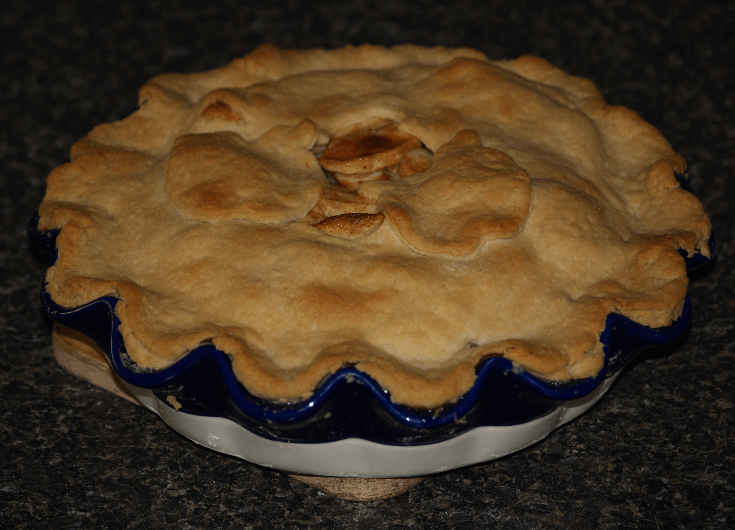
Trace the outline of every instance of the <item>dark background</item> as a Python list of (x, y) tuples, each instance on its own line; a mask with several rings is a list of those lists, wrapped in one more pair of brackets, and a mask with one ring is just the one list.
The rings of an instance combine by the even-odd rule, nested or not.
[[(672, 2), (592, 1), (569, 5), (521, 0), (441, 3), (399, 0), (376, 2), (189, 2), (170, 0), (163, 2), (6, 1), (0, 10), (2, 53), (0, 89), (0, 528), (440, 528), (723, 528), (735, 526), (733, 353), (735, 317), (733, 234), (735, 139), (734, 111), (735, 5), (731, 2)], [(337, 47), (350, 43), (474, 46), (496, 59), (533, 53), (574, 74), (593, 79), (610, 103), (629, 106), (659, 128), (688, 162), (691, 187), (712, 219), (720, 251), (715, 265), (692, 281), (693, 322), (686, 339), (671, 349), (641, 356), (620, 378), (604, 400), (580, 418), (530, 448), (503, 459), (431, 477), (406, 494), (391, 500), (361, 503), (335, 499), (279, 473), (218, 454), (187, 441), (148, 412), (65, 373), (52, 359), (50, 327), (39, 309), (38, 293), (46, 266), (33, 255), (26, 238), (27, 222), (43, 196), (45, 175), (67, 159), (70, 145), (98, 123), (122, 118), (136, 108), (137, 88), (150, 77), (166, 71), (195, 72), (220, 66), (266, 42), (285, 47)]]

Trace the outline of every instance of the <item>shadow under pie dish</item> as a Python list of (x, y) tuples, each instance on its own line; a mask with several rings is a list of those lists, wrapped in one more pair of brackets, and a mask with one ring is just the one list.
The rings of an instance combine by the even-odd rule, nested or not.
[[(449, 443), (472, 433), (464, 428), (472, 414), (483, 416), (484, 428), (534, 423), (559, 407), (537, 402), (602, 391), (617, 371), (605, 357), (603, 338), (615, 318), (657, 329), (668, 339), (687, 317), (685, 257), (709, 256), (710, 227), (698, 201), (675, 180), (686, 166), (659, 133), (630, 110), (607, 106), (593, 85), (533, 58), (494, 62), (471, 50), (428, 49), (406, 46), (388, 50), (375, 47), (289, 52), (266, 47), (211, 73), (156, 77), (141, 90), (141, 109), (123, 121), (99, 126), (72, 148), (72, 162), (52, 172), (39, 214), (39, 231), (61, 230), (56, 239), (57, 258), (46, 277), (47, 306), (60, 319), (106, 304), (111, 361), (122, 378), (139, 388), (154, 387), (183, 366), (211, 357), (215, 372), (231, 382), (223, 396), (264, 426), (247, 426), (263, 438), (298, 443), (357, 436), (368, 443), (423, 446)], [(319, 408), (335, 394), (340, 405), (350, 400), (341, 395), (364, 394), (381, 405), (349, 420), (349, 414)], [(502, 405), (476, 407), (472, 400), (498, 392), (510, 412), (508, 387), (532, 398), (518, 400), (529, 410), (503, 418)], [(193, 415), (206, 413), (184, 394), (174, 400)], [(382, 434), (381, 419), (398, 422), (407, 432)], [(332, 417), (341, 417), (346, 430), (324, 427)], [(240, 384), (247, 401), (231, 397)], [(197, 377), (207, 381), (206, 369), (197, 369)], [(237, 426), (247, 422), (228, 411)]]

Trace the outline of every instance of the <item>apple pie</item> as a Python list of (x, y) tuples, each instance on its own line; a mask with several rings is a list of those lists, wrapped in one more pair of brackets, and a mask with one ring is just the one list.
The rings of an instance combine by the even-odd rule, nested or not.
[(458, 398), (472, 386), (479, 362), (496, 355), (544, 380), (565, 381), (595, 376), (605, 364), (600, 335), (611, 312), (653, 328), (669, 325), (682, 312), (688, 281), (681, 253), (709, 255), (710, 224), (698, 200), (678, 185), (686, 164), (658, 131), (629, 109), (607, 105), (591, 81), (566, 74), (538, 57), (495, 62), (473, 49), (359, 46), (333, 50), (284, 51), (267, 45), (221, 68), (206, 73), (159, 75), (140, 89), (139, 109), (124, 120), (98, 126), (71, 148), (71, 162), (52, 171), (39, 212), (39, 230), (59, 229), (56, 260), (47, 272), (46, 288), (57, 305), (73, 308), (107, 295), (118, 299), (115, 309), (127, 354), (141, 370), (165, 369), (202, 344), (212, 344), (229, 356), (235, 376), (253, 396), (284, 403), (307, 399), (326, 377), (349, 365), (371, 376), (398, 404), (431, 409)]

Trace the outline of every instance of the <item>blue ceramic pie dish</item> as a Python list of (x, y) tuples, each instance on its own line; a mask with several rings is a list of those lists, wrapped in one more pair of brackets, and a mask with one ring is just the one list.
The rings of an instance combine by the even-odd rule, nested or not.
[[(472, 389), (454, 402), (436, 410), (418, 410), (396, 404), (372, 378), (354, 368), (345, 367), (326, 379), (307, 401), (289, 404), (269, 403), (250, 394), (234, 376), (228, 356), (210, 344), (199, 347), (168, 368), (159, 371), (141, 370), (127, 355), (114, 309), (117, 299), (108, 296), (76, 308), (63, 308), (54, 302), (44, 287), (41, 294), (42, 304), (53, 321), (87, 335), (100, 347), (113, 369), (136, 398), (176, 430), (196, 443), (261, 465), (295, 473), (349, 477), (406, 477), (430, 474), (493, 459), (521, 449), (546, 437), (552, 430), (582, 414), (603, 396), (625, 366), (640, 352), (672, 342), (683, 335), (691, 318), (691, 304), (687, 295), (681, 316), (667, 328), (651, 329), (616, 314), (609, 315), (601, 339), (605, 356), (604, 367), (595, 377), (562, 384), (541, 380), (501, 357), (488, 358), (477, 367), (477, 377)], [(28, 233), (40, 253), (55, 261), (55, 241), (58, 231), (38, 232), (35, 218)], [(689, 257), (681, 251), (689, 271), (706, 264), (711, 259), (699, 254)], [(714, 234), (708, 242), (712, 258), (716, 251)]]
[[(680, 337), (687, 327), (691, 316), (691, 304), (687, 296), (681, 317), (669, 326), (657, 329), (647, 328), (617, 314), (609, 315), (601, 339), (604, 346), (605, 366), (595, 377), (563, 384), (545, 381), (519, 369), (502, 357), (491, 357), (477, 366), (477, 378), (472, 388), (455, 402), (436, 410), (420, 410), (399, 405), (370, 377), (354, 368), (345, 367), (327, 379), (307, 401), (283, 405), (265, 401), (250, 394), (234, 376), (228, 356), (210, 344), (202, 345), (168, 368), (158, 371), (141, 371), (127, 356), (114, 311), (116, 298), (104, 297), (77, 308), (64, 308), (54, 303), (44, 287), (42, 291), (42, 303), (51, 318), (58, 323), (83, 333), (99, 345), (116, 373), (128, 386), (149, 391), (163, 403), (177, 402), (177, 412), (199, 416), (226, 418), (260, 437), (277, 442), (304, 443), (324, 443), (353, 438), (382, 444), (410, 446), (443, 442), (479, 427), (521, 425), (545, 416), (567, 403), (587, 396), (607, 381), (607, 386), (640, 351), (670, 343)], [(40, 250), (53, 256), (56, 232), (38, 232), (33, 223), (28, 235)], [(699, 254), (689, 257), (682, 252), (689, 271), (708, 262), (709, 258)], [(715, 254), (714, 234), (709, 241), (711, 257)]]

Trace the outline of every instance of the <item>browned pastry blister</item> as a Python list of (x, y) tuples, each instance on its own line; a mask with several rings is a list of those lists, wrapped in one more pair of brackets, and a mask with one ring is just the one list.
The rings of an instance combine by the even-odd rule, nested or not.
[(332, 235), (349, 239), (355, 239), (368, 235), (377, 229), (382, 223), (386, 217), (379, 212), (375, 214), (365, 213), (347, 213), (329, 217), (313, 225), (323, 232)]
[(160, 369), (172, 364), (205, 341), (230, 355), (235, 375), (252, 394), (281, 402), (307, 398), (323, 378), (348, 363), (373, 377), (398, 403), (419, 407), (437, 407), (464, 394), (475, 380), (475, 365), (488, 356), (503, 356), (539, 377), (561, 381), (595, 375), (604, 364), (600, 334), (612, 311), (650, 327), (666, 326), (680, 315), (687, 288), (686, 269), (677, 249), (708, 254), (709, 222), (698, 200), (679, 187), (674, 175), (686, 167), (659, 132), (626, 108), (608, 106), (590, 81), (568, 75), (536, 57), (494, 62), (475, 50), (401, 46), (390, 49), (371, 46), (333, 50), (284, 51), (267, 45), (219, 70), (197, 74), (158, 76), (140, 90), (140, 109), (124, 120), (99, 126), (72, 148), (72, 162), (52, 171), (40, 212), (39, 229), (62, 229), (57, 239), (58, 258), (47, 274), (48, 290), (56, 304), (72, 308), (104, 296), (116, 296), (120, 330), (130, 357), (143, 368)]

